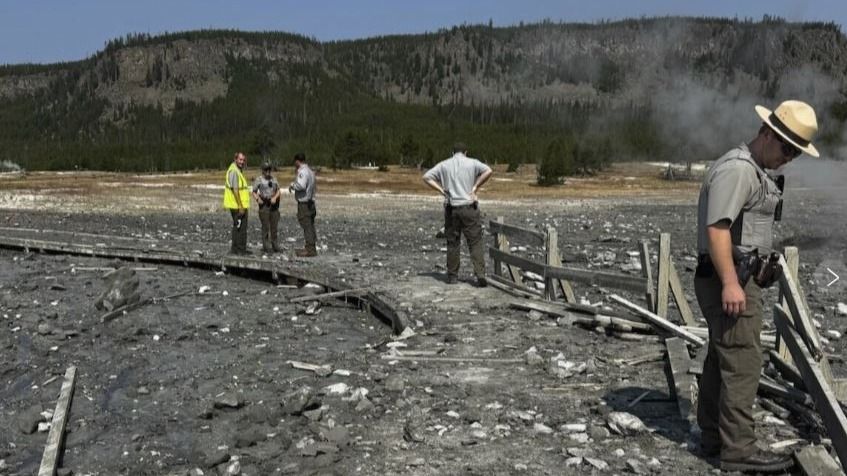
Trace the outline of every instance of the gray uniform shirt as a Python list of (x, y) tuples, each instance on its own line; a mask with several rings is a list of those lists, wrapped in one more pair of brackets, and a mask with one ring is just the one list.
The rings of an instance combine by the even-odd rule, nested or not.
[(277, 180), (273, 177), (266, 179), (262, 174), (254, 180), (253, 187), (253, 192), (257, 193), (261, 197), (266, 200), (269, 200), (276, 192), (280, 188)]
[(307, 164), (302, 164), (297, 171), (296, 180), (292, 182), (291, 186), (295, 193), (295, 200), (298, 202), (306, 202), (313, 201), (314, 199), (316, 188), (316, 182), (314, 173)]
[(473, 203), (470, 197), (474, 184), (479, 176), (491, 170), (488, 166), (476, 159), (468, 157), (461, 153), (456, 153), (450, 158), (439, 163), (425, 173), (423, 178), (434, 180), (440, 184), (447, 194), (445, 198), (445, 203), (454, 206), (468, 205)]
[(751, 251), (741, 246), (741, 228), (735, 222), (744, 210), (748, 210), (757, 204), (760, 199), (761, 182), (758, 174), (766, 175), (764, 171), (753, 162), (741, 159), (727, 160), (728, 156), (751, 155), (746, 144), (742, 144), (719, 159), (707, 173), (701, 187), (698, 203), (698, 254), (709, 254), (707, 228), (723, 220), (729, 221), (733, 244), (745, 251)]

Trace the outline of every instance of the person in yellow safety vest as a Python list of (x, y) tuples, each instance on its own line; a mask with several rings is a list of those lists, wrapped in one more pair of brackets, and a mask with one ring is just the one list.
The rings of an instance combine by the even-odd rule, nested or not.
[(242, 173), (246, 160), (245, 153), (237, 152), (232, 163), (229, 167), (226, 174), (223, 202), (224, 207), (230, 211), (233, 220), (232, 235), (232, 241), (230, 253), (240, 255), (249, 255), (250, 253), (247, 249), (247, 235), (248, 211), (250, 204), (250, 186)]

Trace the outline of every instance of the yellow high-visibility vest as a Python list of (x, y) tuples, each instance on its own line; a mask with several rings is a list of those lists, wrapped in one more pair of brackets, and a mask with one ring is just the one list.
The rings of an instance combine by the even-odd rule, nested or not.
[(238, 185), (237, 187), (242, 207), (249, 210), (250, 202), (250, 189), (247, 182), (238, 166), (233, 162), (229, 167), (226, 173), (225, 180), (225, 185), (223, 203), (224, 208), (229, 209), (238, 209), (239, 207), (229, 181), (230, 172), (234, 170), (237, 172), (238, 180)]

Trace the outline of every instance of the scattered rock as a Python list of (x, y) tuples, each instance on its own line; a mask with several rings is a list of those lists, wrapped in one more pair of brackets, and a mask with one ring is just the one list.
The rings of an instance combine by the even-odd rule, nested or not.
[(20, 414), (17, 419), (17, 426), (20, 431), (25, 434), (32, 434), (36, 432), (38, 428), (38, 425), (43, 419), (41, 415), (42, 410), (40, 406), (32, 406)]
[(225, 450), (215, 450), (206, 454), (204, 460), (204, 466), (207, 468), (211, 468), (223, 463), (225, 463), (229, 461), (231, 457), (229, 453)]
[(837, 310), (839, 315), (847, 315), (847, 304), (840, 302), (837, 305)]
[(637, 417), (629, 413), (623, 412), (611, 412), (607, 417), (607, 422), (611, 430), (621, 435), (630, 435), (649, 431), (642, 421)]
[(372, 402), (366, 398), (362, 398), (357, 404), (354, 410), (359, 413), (365, 413), (369, 412), (375, 408)]
[(551, 434), (554, 432), (553, 429), (548, 426), (543, 424), (544, 423), (535, 423), (533, 427), (533, 430), (538, 434)]
[(240, 397), (236, 394), (231, 392), (227, 392), (215, 397), (213, 404), (215, 408), (222, 409), (235, 409), (239, 408), (243, 406), (243, 402)]
[(609, 468), (609, 464), (602, 460), (594, 458), (586, 457), (585, 461), (598, 470), (603, 471)]

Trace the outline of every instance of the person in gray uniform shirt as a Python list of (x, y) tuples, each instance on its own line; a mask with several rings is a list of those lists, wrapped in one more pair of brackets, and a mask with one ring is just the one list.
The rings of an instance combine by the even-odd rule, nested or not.
[(315, 175), (311, 168), (307, 165), (305, 154), (301, 152), (294, 155), (294, 163), (296, 171), (296, 179), (289, 185), (289, 190), (294, 193), (297, 204), (297, 217), (300, 225), (304, 232), (305, 244), (304, 248), (296, 251), (296, 255), (302, 257), (311, 257), (316, 256), (316, 238), (315, 221), (316, 213), (315, 200), (316, 184)]
[(719, 459), (721, 469), (728, 471), (783, 472), (792, 465), (792, 457), (765, 451), (757, 447), (752, 409), (757, 391), (762, 362), (760, 335), (763, 315), (762, 288), (772, 285), (776, 277), (757, 272), (752, 279), (748, 270), (770, 265), (774, 260), (762, 260), (761, 254), (767, 257), (773, 252), (773, 223), (781, 214), (782, 190), (766, 171), (778, 169), (803, 153), (816, 157), (819, 153), (811, 143), (818, 129), (815, 111), (806, 103), (789, 99), (772, 111), (757, 105), (756, 110), (763, 122), (756, 137), (748, 144), (741, 144), (717, 160), (704, 177), (698, 201), (698, 264), (695, 275), (695, 289), (698, 302), (709, 327), (708, 350), (700, 379), (697, 419), (702, 432), (701, 455)]
[(281, 190), (277, 179), (272, 176), (273, 165), (267, 161), (262, 164), (262, 174), (254, 180), (252, 194), (259, 207), (258, 212), (261, 224), (263, 249), (265, 253), (279, 252), (280, 248), (278, 244), (278, 226), (280, 214), (279, 210)]
[(423, 176), (423, 181), (444, 196), (445, 233), (447, 242), (447, 284), (454, 284), (458, 282), (458, 274), (460, 266), (460, 250), (461, 234), (465, 236), (469, 249), (478, 288), (487, 286), (482, 238), (482, 223), (477, 194), (481, 187), (492, 175), (492, 169), (475, 158), (466, 157), (467, 147), (458, 141), (453, 148), (454, 155), (431, 168)]

